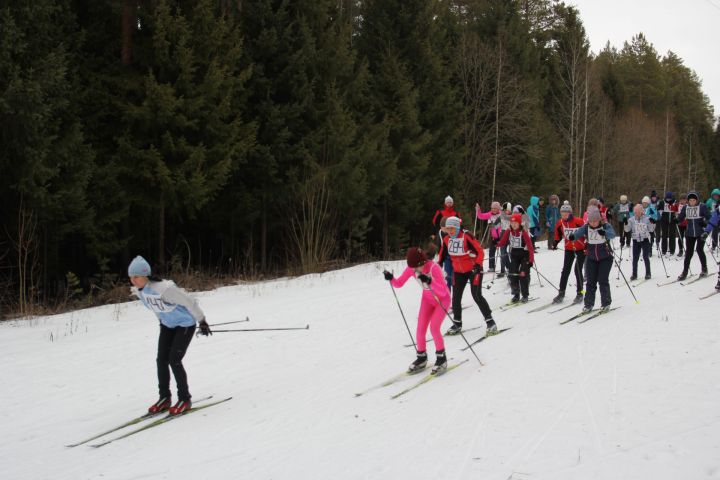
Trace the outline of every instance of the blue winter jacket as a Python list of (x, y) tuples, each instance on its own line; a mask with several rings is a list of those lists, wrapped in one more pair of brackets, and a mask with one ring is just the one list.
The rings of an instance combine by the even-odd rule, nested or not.
[(716, 208), (713, 212), (710, 220), (705, 228), (705, 232), (709, 233), (720, 224), (720, 210)]
[(539, 201), (539, 197), (533, 195), (530, 200), (530, 205), (528, 206), (527, 213), (530, 219), (530, 229), (540, 227), (540, 218)]
[(554, 232), (556, 225), (560, 218), (560, 214), (558, 206), (548, 205), (545, 210), (546, 220), (549, 225), (549, 232)]
[[(601, 225), (596, 229), (587, 224), (577, 229), (574, 233), (574, 240), (588, 237), (586, 245), (587, 259), (597, 261), (601, 261), (606, 259), (612, 257), (612, 253), (607, 243), (613, 239), (616, 235), (612, 225), (606, 223)], [(601, 228), (605, 231), (604, 237), (595, 232)]]
[(657, 222), (659, 219), (659, 214), (655, 205), (651, 203), (645, 209), (645, 215), (654, 220)]
[(685, 238), (695, 238), (700, 237), (705, 228), (707, 217), (707, 208), (704, 203), (700, 203), (694, 206), (684, 205), (678, 216), (678, 220), (680, 223), (687, 219), (688, 222), (685, 234)]

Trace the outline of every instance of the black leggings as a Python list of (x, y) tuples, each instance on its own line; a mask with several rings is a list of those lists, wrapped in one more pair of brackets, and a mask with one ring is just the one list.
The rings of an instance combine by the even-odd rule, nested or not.
[(686, 249), (684, 263), (684, 271), (686, 272), (689, 270), (690, 262), (693, 256), (693, 250), (695, 249), (697, 252), (700, 260), (702, 271), (707, 271), (707, 265), (706, 256), (704, 250), (705, 244), (700, 237), (686, 237)]
[(633, 253), (632, 266), (633, 276), (637, 276), (638, 264), (641, 252), (643, 257), (645, 266), (645, 271), (646, 275), (651, 275), (649, 256), (651, 247), (649, 239), (646, 239), (641, 242), (635, 241), (633, 243)]
[(511, 260), (509, 268), (509, 282), (513, 296), (522, 294), (523, 297), (529, 297), (529, 291), (530, 277), (529, 256), (528, 251), (524, 250), (521, 254), (511, 254)]
[(170, 369), (171, 369), (177, 385), (178, 400), (189, 401), (191, 398), (187, 382), (187, 376), (184, 368), (182, 364), (182, 360), (192, 339), (196, 328), (195, 325), (188, 327), (181, 327), (169, 328), (161, 324), (158, 342), (157, 365), (158, 385), (160, 397), (170, 397)]
[(462, 323), (462, 297), (467, 283), (470, 282), (470, 289), (473, 299), (480, 309), (485, 319), (492, 318), (492, 312), (488, 303), (482, 295), (482, 272), (480, 275), (476, 286), (472, 281), (474, 276), (473, 272), (460, 273), (455, 270), (453, 278), (452, 298), (453, 316), (456, 323)]
[(575, 265), (574, 270), (576, 281), (576, 290), (579, 295), (583, 289), (583, 267), (585, 259), (584, 251), (565, 250), (564, 255), (564, 262), (560, 282), (559, 290), (563, 292), (565, 291), (573, 264)]
[(586, 307), (591, 308), (594, 306), (596, 292), (599, 284), (601, 299), (601, 306), (606, 306), (610, 305), (612, 301), (611, 296), (611, 292), (609, 284), (609, 275), (613, 262), (612, 257), (608, 257), (599, 261), (591, 259), (587, 259), (585, 263), (587, 278), (586, 291), (584, 299), (584, 303)]

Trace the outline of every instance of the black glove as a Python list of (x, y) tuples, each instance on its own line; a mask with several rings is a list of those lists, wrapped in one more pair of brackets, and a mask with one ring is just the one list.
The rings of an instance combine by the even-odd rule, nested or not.
[(528, 270), (532, 268), (533, 267), (533, 263), (532, 261), (528, 261), (527, 263), (528, 267)]
[(575, 241), (575, 235), (571, 233), (572, 234), (568, 235), (568, 239), (571, 241)]
[(390, 281), (393, 279), (393, 274), (385, 270), (383, 273), (385, 280)]
[(483, 269), (481, 265), (477, 264), (475, 264), (472, 271), (474, 275), (475, 274), (482, 273)]
[(557, 245), (553, 245), (549, 248), (552, 250), (557, 250)]
[(705, 242), (709, 235), (708, 232), (703, 232), (700, 237), (703, 243)]
[(597, 230), (597, 233), (602, 236), (605, 236), (606, 233), (604, 229), (602, 228), (601, 228)]
[(208, 324), (205, 319), (202, 319), (199, 323), (199, 334), (206, 336), (212, 335), (212, 332), (209, 325)]
[(630, 222), (629, 221), (627, 217), (623, 220), (623, 224), (626, 225)]
[(430, 285), (432, 280), (430, 276), (426, 274), (419, 274), (417, 278), (423, 283), (429, 286)]
[(649, 220), (652, 224), (656, 224), (657, 222), (654, 218), (650, 218)]

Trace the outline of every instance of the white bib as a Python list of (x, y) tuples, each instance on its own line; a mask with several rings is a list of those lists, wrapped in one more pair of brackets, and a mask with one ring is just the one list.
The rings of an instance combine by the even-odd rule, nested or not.
[(629, 204), (620, 204), (619, 207), (619, 212), (621, 213), (625, 213), (629, 212)]
[(522, 235), (518, 236), (515, 236), (511, 234), (509, 237), (509, 246), (513, 249), (521, 249), (523, 248), (522, 243)]
[(177, 307), (173, 304), (168, 304), (163, 301), (160, 295), (154, 294), (143, 294), (143, 297), (147, 306), (155, 313), (165, 313), (173, 311)]
[(646, 224), (642, 223), (637, 223), (635, 224), (637, 236), (641, 238), (646, 237), (648, 233), (648, 228)]
[(605, 237), (599, 234), (597, 229), (588, 228), (588, 243), (589, 243), (593, 245), (601, 244), (605, 243)]
[(700, 207), (701, 206), (698, 205), (694, 206), (686, 206), (686, 210), (685, 211), (686, 217), (688, 220), (692, 220), (701, 218), (700, 213)]
[(577, 230), (577, 228), (564, 228), (564, 234), (566, 238), (569, 238), (569, 236), (575, 234), (575, 233)]
[(461, 256), (466, 254), (464, 247), (464, 237), (459, 237), (455, 238), (448, 238), (448, 253), (452, 256)]

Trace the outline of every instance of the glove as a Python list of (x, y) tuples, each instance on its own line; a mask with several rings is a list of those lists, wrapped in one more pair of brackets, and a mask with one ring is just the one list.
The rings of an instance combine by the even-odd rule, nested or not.
[(431, 283), (432, 279), (429, 275), (425, 274), (419, 274), (417, 278), (424, 284), (428, 285), (428, 287)]
[(527, 262), (528, 268), (529, 269), (531, 269), (533, 267), (534, 263), (530, 261)]
[(656, 224), (657, 222), (654, 218), (650, 218), (649, 220), (652, 224)]
[(390, 281), (393, 279), (393, 274), (385, 270), (383, 273), (385, 280)]
[(552, 250), (557, 250), (557, 245), (553, 245), (549, 248)]
[(708, 232), (703, 232), (700, 237), (703, 243), (706, 241), (709, 235)]
[(602, 228), (601, 228), (597, 230), (597, 233), (602, 236), (605, 236), (606, 233), (604, 229)]
[(205, 319), (202, 319), (199, 323), (199, 334), (206, 336), (212, 335), (212, 332), (209, 325), (208, 324)]
[(475, 264), (472, 271), (474, 275), (475, 274), (482, 273), (483, 269), (481, 265), (477, 264)]
[(571, 233), (572, 234), (568, 235), (568, 239), (571, 241), (575, 241), (575, 235)]

